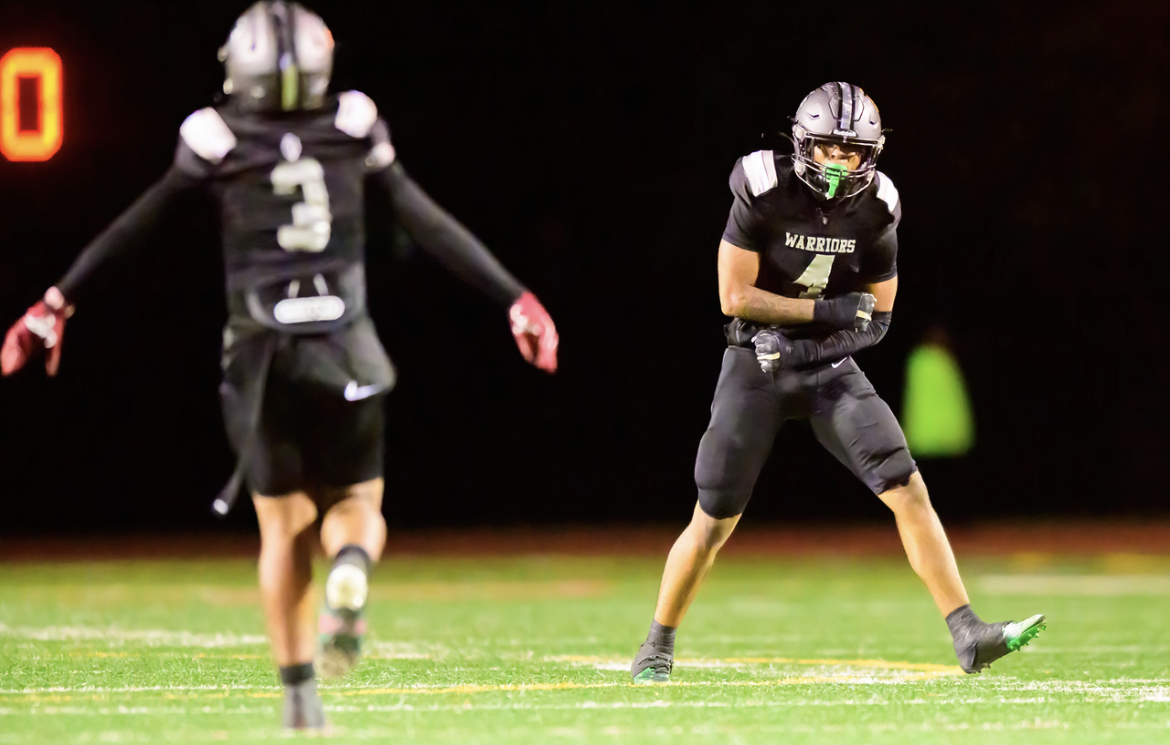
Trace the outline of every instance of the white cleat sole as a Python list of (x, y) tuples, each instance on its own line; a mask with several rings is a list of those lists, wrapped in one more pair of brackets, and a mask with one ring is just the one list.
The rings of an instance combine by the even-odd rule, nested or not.
[(357, 612), (363, 608), (367, 598), (368, 590), (368, 580), (366, 574), (358, 567), (351, 564), (343, 564), (332, 570), (327, 581), (325, 591), (328, 606), (335, 609), (344, 609)]

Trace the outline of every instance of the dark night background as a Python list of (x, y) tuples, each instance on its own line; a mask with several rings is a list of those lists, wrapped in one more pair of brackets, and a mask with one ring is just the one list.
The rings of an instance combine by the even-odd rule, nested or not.
[[(900, 291), (890, 336), (858, 360), (897, 412), (906, 356), (932, 323), (948, 328), (974, 400), (978, 449), (962, 463), (921, 464), (944, 522), (1021, 517), (1166, 515), (1165, 454), (1169, 447), (1164, 287), (1170, 252), (1153, 205), (1164, 198), (1170, 11), (1165, 0), (1025, 3), (649, 3), (602, 1), (577, 3), (313, 2), (338, 39), (334, 89), (359, 88), (378, 101), (404, 164), (434, 197), (476, 232), (549, 308), (561, 333), (561, 371), (551, 379), (522, 363), (500, 311), (412, 247), (373, 204), (369, 253), (372, 313), (401, 377), (388, 406), (386, 513), (394, 526), (686, 521), (694, 502), (692, 468), (724, 348), (714, 258), (730, 202), (725, 180), (737, 156), (785, 142), (776, 136), (806, 92), (829, 80), (850, 80), (874, 97), (891, 132), (880, 165), (902, 192)], [(217, 399), (219, 333), (224, 316), (216, 220), (208, 203), (191, 201), (70, 321), (61, 376), (47, 381), (38, 366), (0, 384), (1, 534), (216, 529), (208, 505), (232, 469)], [(183, 117), (211, 102), (223, 78), (215, 54), (245, 2), (71, 2), (40, 0), (0, 8), (0, 52), (16, 46), (52, 46), (65, 62), (65, 141), (49, 163), (0, 163), (0, 319), (6, 327), (62, 274), (80, 248), (167, 168)], [(747, 513), (750, 520), (879, 520), (886, 510), (797, 425), (781, 436)], [(247, 499), (227, 523), (240, 531), (255, 523)]]

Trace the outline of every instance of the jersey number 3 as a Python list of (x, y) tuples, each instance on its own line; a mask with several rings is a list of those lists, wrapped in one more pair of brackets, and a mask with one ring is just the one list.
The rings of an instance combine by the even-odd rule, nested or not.
[(304, 200), (292, 205), (293, 224), (280, 226), (277, 231), (277, 243), (287, 251), (322, 252), (328, 244), (331, 234), (331, 217), (329, 199), (322, 165), (315, 159), (306, 157), (294, 161), (281, 163), (270, 173), (274, 191), (277, 195), (293, 195), (300, 188)]
[(819, 297), (827, 287), (833, 263), (836, 256), (832, 254), (816, 254), (800, 277), (795, 280), (795, 284), (803, 286), (807, 288), (798, 296), (803, 299), (814, 299)]

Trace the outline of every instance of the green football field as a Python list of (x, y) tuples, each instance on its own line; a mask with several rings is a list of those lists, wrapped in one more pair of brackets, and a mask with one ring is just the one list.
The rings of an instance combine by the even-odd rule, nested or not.
[[(662, 558), (393, 558), (380, 565), (372, 593), (370, 655), (349, 679), (322, 686), (335, 740), (416, 743), (997, 743), (1170, 743), (1170, 558), (1120, 554), (1069, 559), (1032, 555), (963, 563), (977, 611), (989, 621), (1047, 613), (1050, 626), (1032, 645), (976, 677), (959, 673), (944, 623), (902, 558), (720, 560), (678, 638), (675, 683), (634, 688), (625, 671), (649, 624)], [(148, 563), (0, 564), (0, 743), (247, 742), (289, 737), (278, 730), (280, 694), (266, 648), (252, 562), (241, 560)]]

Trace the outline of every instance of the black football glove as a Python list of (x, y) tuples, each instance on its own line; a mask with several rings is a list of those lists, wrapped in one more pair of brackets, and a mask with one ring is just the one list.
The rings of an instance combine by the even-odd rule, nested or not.
[(872, 318), (876, 300), (872, 294), (855, 292), (832, 299), (814, 302), (814, 323), (823, 325), (835, 330), (845, 330), (866, 331)]
[(752, 338), (755, 348), (756, 356), (762, 370), (766, 373), (771, 374), (780, 370), (794, 367), (795, 363), (794, 355), (795, 349), (793, 342), (789, 339), (778, 329), (768, 328), (760, 331)]

